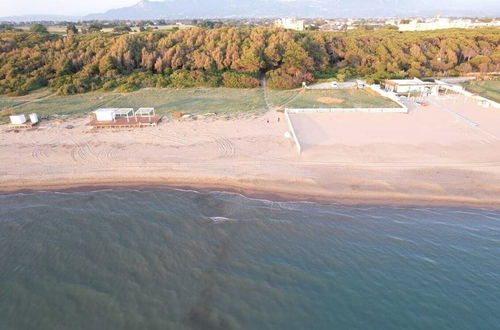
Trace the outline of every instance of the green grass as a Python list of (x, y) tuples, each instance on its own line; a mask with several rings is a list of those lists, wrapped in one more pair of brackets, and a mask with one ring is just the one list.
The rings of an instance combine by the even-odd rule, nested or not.
[[(97, 108), (110, 107), (130, 107), (136, 109), (140, 107), (154, 107), (157, 113), (163, 115), (175, 112), (197, 115), (214, 113), (222, 117), (245, 114), (250, 116), (260, 114), (266, 111), (262, 89), (199, 88), (179, 89), (168, 88), (162, 89), (152, 89), (148, 88), (129, 93), (97, 92), (64, 96), (50, 96), (52, 92), (48, 89), (43, 89), (25, 96), (17, 97), (0, 96), (0, 122), (7, 123), (9, 108), (15, 113), (22, 113), (27, 114), (35, 112), (41, 117), (58, 115), (77, 116), (85, 116)], [(278, 107), (300, 108), (357, 107), (398, 107), (396, 103), (369, 90), (345, 89), (336, 89), (334, 90), (293, 90), (283, 91), (269, 90), (269, 99), (271, 104)], [(327, 104), (317, 101), (321, 97), (330, 97), (346, 100), (339, 104)]]
[(25, 95), (17, 97), (11, 97), (3, 95), (0, 95), (0, 109), (8, 107), (14, 107), (19, 106), (28, 102), (32, 102), (45, 97), (54, 93), (49, 89), (43, 88)]
[[(387, 107), (401, 107), (390, 99), (384, 97), (369, 89), (332, 89), (330, 90), (285, 90), (283, 91), (269, 90), (269, 101), (274, 107), (291, 108), (343, 108), (364, 107), (368, 108)], [(342, 103), (334, 104), (330, 104), (321, 102), (317, 99), (326, 97), (344, 100)]]
[[(39, 98), (48, 95), (46, 91), (20, 97), (12, 97), (0, 96), (0, 110), (10, 108), (16, 113), (22, 113), (27, 114), (35, 112), (40, 116), (55, 115), (83, 116), (98, 108), (107, 107), (130, 107), (136, 109), (140, 107), (155, 107), (157, 114), (170, 114), (174, 112), (179, 112), (197, 115), (209, 113), (216, 113), (220, 116), (229, 116), (243, 113), (251, 115), (265, 112), (265, 106), (262, 89), (199, 88), (181, 89), (167, 88), (165, 89), (143, 89), (130, 93), (91, 93), (63, 96), (53, 96), (33, 102)], [(7, 116), (3, 116), (0, 121), (4, 122), (8, 120)]]
[(154, 107), (159, 113), (164, 114), (176, 112), (195, 114), (216, 113), (220, 115), (229, 115), (237, 113), (244, 113), (255, 114), (265, 112), (265, 105), (261, 89), (241, 89), (219, 88), (190, 88), (188, 89), (144, 89), (128, 94), (124, 94), (113, 102), (112, 105), (118, 107)]
[(469, 91), (473, 93), (479, 94), (479, 95), (494, 101), (500, 103), (500, 79), (495, 81), (471, 81), (464, 83), (464, 87)]

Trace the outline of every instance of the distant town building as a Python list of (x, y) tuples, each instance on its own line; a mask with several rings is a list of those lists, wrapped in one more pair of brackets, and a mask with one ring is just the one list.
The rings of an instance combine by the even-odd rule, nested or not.
[(293, 18), (281, 18), (283, 19), (279, 19), (274, 22), (274, 26), (283, 28), (288, 29), (303, 31), (304, 29), (304, 20), (301, 20)]
[(460, 18), (455, 19), (447, 18), (435, 17), (437, 18), (425, 19), (405, 19), (397, 21), (387, 21), (387, 25), (388, 24), (394, 25), (398, 27), (399, 31), (424, 31), (442, 29), (458, 28), (467, 29), (479, 27), (500, 27), (500, 20), (495, 20), (485, 21), (468, 19)]

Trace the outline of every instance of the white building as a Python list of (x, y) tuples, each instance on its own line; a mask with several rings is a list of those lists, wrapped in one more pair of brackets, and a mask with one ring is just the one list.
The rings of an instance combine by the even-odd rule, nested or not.
[(432, 82), (425, 82), (417, 78), (412, 79), (389, 79), (384, 81), (384, 90), (388, 92), (392, 92), (398, 94), (408, 94), (421, 93), (427, 95), (438, 95), (439, 91), (439, 84)]
[(420, 19), (402, 20), (398, 22), (393, 21), (400, 31), (423, 31), (443, 29), (458, 28), (467, 29), (479, 27), (491, 27), (500, 26), (500, 21), (496, 20), (492, 20), (491, 22), (482, 22), (474, 21), (470, 19), (454, 19), (437, 17), (430, 19)]
[(274, 22), (274, 26), (279, 27), (286, 29), (290, 29), (294, 30), (303, 31), (304, 29), (304, 20), (300, 20), (293, 18), (281, 18), (283, 19), (279, 19)]
[(95, 116), (97, 121), (111, 121), (115, 120), (117, 110), (119, 110), (116, 108), (102, 108), (94, 111)]
[(21, 115), (11, 115), (10, 118), (11, 124), (16, 125), (21, 125), (25, 123), (26, 123), (26, 118), (24, 114), (19, 114)]

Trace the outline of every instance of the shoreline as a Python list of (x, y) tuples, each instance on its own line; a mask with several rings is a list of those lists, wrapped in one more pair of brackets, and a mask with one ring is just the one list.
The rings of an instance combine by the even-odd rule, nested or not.
[[(301, 192), (297, 189), (285, 190), (287, 189), (258, 188), (256, 184), (243, 183), (237, 179), (232, 182), (217, 183), (208, 181), (195, 183), (172, 178), (168, 180), (124, 180), (116, 181), (112, 180), (96, 182), (91, 180), (66, 180), (46, 182), (26, 182), (21, 185), (3, 184), (0, 188), (0, 195), (6, 195), (20, 193), (55, 192), (82, 192), (111, 189), (117, 189), (158, 190), (169, 189), (190, 190), (200, 192), (215, 192), (240, 194), (248, 198), (259, 199), (280, 202), (311, 202), (321, 204), (335, 204), (347, 206), (394, 206), (417, 207), (457, 207), (483, 209), (500, 210), (500, 199), (482, 199), (457, 195), (413, 195), (400, 192), (389, 193), (379, 192), (364, 192), (348, 193), (326, 191), (328, 192), (321, 192), (313, 187), (305, 187), (301, 184)], [(258, 183), (258, 187), (263, 187), (265, 183), (270, 186), (277, 183), (264, 180)], [(281, 186), (288, 185), (283, 182)]]

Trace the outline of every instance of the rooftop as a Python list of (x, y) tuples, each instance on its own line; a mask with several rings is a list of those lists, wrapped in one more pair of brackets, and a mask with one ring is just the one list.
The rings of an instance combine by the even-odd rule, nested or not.
[(412, 78), (414, 79), (387, 79), (386, 82), (390, 82), (394, 84), (401, 85), (407, 85), (405, 86), (414, 85), (434, 85), (437, 83), (431, 82), (425, 82), (417, 78)]

